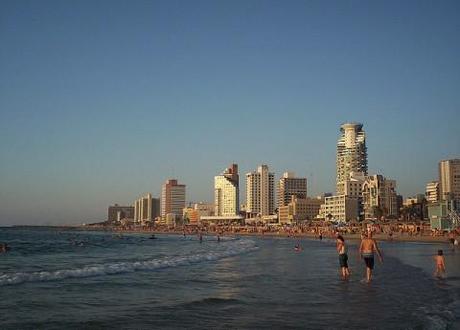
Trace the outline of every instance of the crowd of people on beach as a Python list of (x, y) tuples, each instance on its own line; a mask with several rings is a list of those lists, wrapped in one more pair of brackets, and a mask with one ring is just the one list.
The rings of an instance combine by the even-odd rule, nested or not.
[(184, 231), (189, 234), (199, 232), (208, 233), (215, 233), (219, 232), (223, 234), (238, 235), (266, 235), (295, 236), (304, 236), (317, 237), (320, 235), (324, 237), (334, 238), (335, 233), (338, 232), (345, 237), (352, 237), (359, 238), (359, 235), (369, 227), (372, 228), (373, 235), (380, 239), (393, 240), (416, 240), (441, 241), (444, 239), (455, 242), (460, 234), (460, 227), (449, 232), (433, 229), (426, 223), (377, 223), (373, 224), (359, 223), (351, 223), (344, 225), (335, 225), (325, 222), (311, 222), (306, 224), (288, 225), (256, 224), (247, 225), (235, 224), (193, 224), (178, 226), (159, 224), (152, 226), (118, 226), (110, 227), (110, 230), (118, 231), (137, 232), (178, 233)]

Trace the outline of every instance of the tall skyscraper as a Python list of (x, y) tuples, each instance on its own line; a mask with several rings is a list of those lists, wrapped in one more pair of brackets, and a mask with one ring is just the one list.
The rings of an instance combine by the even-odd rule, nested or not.
[(337, 144), (337, 160), (336, 162), (337, 168), (336, 187), (338, 195), (344, 194), (344, 183), (349, 177), (351, 172), (360, 172), (366, 175), (368, 170), (367, 161), (367, 156), (366, 137), (363, 129), (363, 125), (359, 123), (346, 123), (340, 126), (341, 135)]
[(307, 195), (307, 178), (296, 178), (294, 172), (285, 172), (282, 178), (280, 178), (278, 185), (278, 208), (282, 206), (287, 206), (291, 201), (293, 196), (299, 199), (306, 199)]
[(175, 215), (177, 217), (182, 217), (183, 211), (185, 204), (186, 186), (182, 184), (178, 184), (178, 181), (174, 179), (169, 179), (164, 183), (162, 187), (161, 204), (161, 216), (164, 218), (169, 214)]
[(249, 217), (254, 217), (258, 215), (263, 216), (274, 214), (275, 208), (274, 173), (270, 173), (267, 165), (262, 165), (258, 167), (257, 171), (246, 174), (246, 183), (247, 187), (246, 194), (246, 211)]
[(452, 159), (448, 160), (444, 160), (440, 161), (439, 166), (439, 182), (440, 200), (454, 200), (457, 205), (457, 208), (460, 208), (460, 159)]
[(219, 176), (215, 176), (214, 180), (215, 192), (215, 216), (232, 216), (239, 215), (239, 185), (238, 164), (233, 164), (228, 168)]

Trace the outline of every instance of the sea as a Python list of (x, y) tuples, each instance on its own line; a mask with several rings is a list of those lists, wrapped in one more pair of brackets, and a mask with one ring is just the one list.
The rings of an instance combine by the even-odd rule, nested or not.
[[(447, 243), (379, 242), (384, 258), (383, 264), (376, 261), (374, 280), (369, 284), (363, 281), (365, 271), (363, 262), (357, 257), (357, 242), (348, 242), (351, 277), (348, 281), (339, 277), (339, 265), (334, 240), (324, 239), (233, 236), (223, 237), (219, 242), (216, 236), (204, 236), (201, 244), (198, 236), (156, 235), (154, 240), (150, 234), (115, 234), (111, 232), (64, 230), (53, 228), (13, 228), (0, 228), (0, 242), (7, 242), (12, 250), (0, 256), (0, 329), (393, 329), (460, 329), (460, 250), (454, 251)], [(439, 248), (444, 250), (447, 272), (443, 279), (434, 278), (434, 256)], [(302, 251), (295, 251), (294, 245), (301, 245)]]

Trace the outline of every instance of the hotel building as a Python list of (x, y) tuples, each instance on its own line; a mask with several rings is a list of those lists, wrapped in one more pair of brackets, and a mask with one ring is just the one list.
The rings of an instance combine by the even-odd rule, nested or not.
[(360, 214), (359, 201), (358, 197), (353, 197), (345, 195), (336, 195), (334, 196), (326, 197), (323, 204), (321, 205), (318, 217), (323, 219), (339, 221), (340, 222), (345, 222), (359, 219)]
[(439, 194), (440, 196), (439, 187), (439, 181), (432, 181), (427, 183), (426, 188), (425, 197), (428, 203), (434, 203), (439, 201)]
[(291, 202), (291, 197), (294, 196), (300, 199), (305, 199), (307, 196), (307, 178), (296, 178), (294, 172), (285, 172), (278, 182), (278, 207), (285, 206)]
[(169, 179), (164, 183), (162, 187), (161, 204), (161, 217), (165, 219), (167, 215), (172, 215), (169, 217), (176, 217), (174, 218), (182, 217), (183, 211), (185, 207), (186, 186), (182, 184), (178, 184), (178, 181), (175, 179)]
[(440, 161), (439, 166), (439, 180), (440, 200), (451, 200), (455, 201), (457, 208), (460, 208), (460, 159), (452, 159), (448, 160), (444, 160)]
[(134, 221), (138, 223), (154, 221), (154, 220), (159, 214), (160, 203), (159, 199), (153, 198), (151, 193), (149, 193), (144, 196), (134, 201)]
[(251, 218), (259, 216), (264, 216), (273, 215), (275, 210), (275, 201), (274, 178), (274, 173), (270, 173), (267, 165), (262, 165), (258, 167), (257, 171), (246, 174), (246, 211), (247, 217)]
[(215, 176), (214, 180), (215, 204), (215, 216), (234, 216), (239, 215), (239, 185), (238, 164), (233, 164), (224, 171), (221, 175)]
[(282, 224), (288, 224), (297, 223), (303, 221), (316, 219), (319, 213), (320, 208), (323, 201), (322, 199), (312, 198), (299, 198), (291, 195), (291, 201), (287, 205), (278, 207), (279, 223)]
[(336, 187), (337, 195), (343, 195), (345, 192), (344, 183), (349, 177), (351, 172), (359, 172), (367, 175), (368, 168), (367, 165), (367, 157), (366, 136), (361, 123), (345, 123), (340, 127), (341, 135), (337, 143), (337, 153), (336, 164), (337, 168)]

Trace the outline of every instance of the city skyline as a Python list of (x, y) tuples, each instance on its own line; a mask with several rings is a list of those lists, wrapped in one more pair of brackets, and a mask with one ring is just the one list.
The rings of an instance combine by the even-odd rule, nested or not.
[[(274, 2), (191, 3), (137, 2), (130, 5), (119, 1), (70, 4), (48, 1), (33, 4), (19, 1), (4, 1), (0, 6), (0, 38), (5, 46), (0, 53), (0, 155), (0, 225), (77, 223), (105, 219), (107, 205), (131, 203), (146, 191), (160, 197), (161, 184), (172, 176), (187, 185), (187, 201), (213, 201), (213, 177), (234, 162), (243, 175), (261, 164), (268, 164), (277, 179), (287, 170), (308, 179), (308, 196), (336, 190), (336, 146), (341, 123), (355, 121), (365, 124), (369, 171), (398, 181), (398, 193), (407, 196), (424, 193), (426, 183), (438, 179), (438, 162), (443, 159), (459, 158), (460, 144), (457, 127), (459, 122), (460, 48), (458, 41), (458, 2), (448, 1), (438, 4), (419, 2), (358, 3), (291, 2), (281, 7)], [(240, 196), (246, 196), (242, 182)]]

